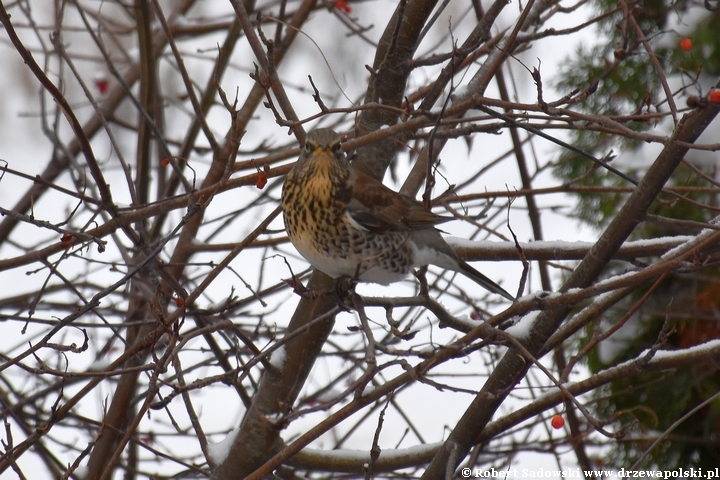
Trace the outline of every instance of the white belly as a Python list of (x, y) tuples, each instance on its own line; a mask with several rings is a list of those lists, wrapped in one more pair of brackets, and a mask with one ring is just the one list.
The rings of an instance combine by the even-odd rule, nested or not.
[(301, 238), (294, 239), (293, 243), (298, 251), (314, 268), (319, 270), (333, 278), (337, 278), (345, 276), (354, 277), (358, 277), (360, 281), (386, 285), (403, 280), (407, 277), (408, 273), (402, 273), (385, 270), (377, 266), (372, 266), (372, 259), (368, 259), (357, 255), (347, 255), (343, 257), (331, 257), (321, 254), (318, 248), (312, 244), (313, 240), (306, 235), (302, 235)]

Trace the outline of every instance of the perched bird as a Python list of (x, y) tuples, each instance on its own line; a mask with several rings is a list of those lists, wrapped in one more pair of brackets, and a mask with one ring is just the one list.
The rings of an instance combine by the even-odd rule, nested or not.
[(402, 280), (416, 267), (432, 264), (462, 273), (486, 289), (514, 302), (514, 297), (484, 275), (459, 258), (434, 226), (452, 219), (435, 214), (418, 201), (390, 189), (380, 181), (352, 167), (343, 153), (339, 135), (331, 129), (318, 129), (308, 133), (306, 141), (298, 161), (288, 174), (282, 190), (282, 206), (287, 234), (299, 253), (315, 268), (334, 278), (349, 276), (365, 282), (388, 284)]

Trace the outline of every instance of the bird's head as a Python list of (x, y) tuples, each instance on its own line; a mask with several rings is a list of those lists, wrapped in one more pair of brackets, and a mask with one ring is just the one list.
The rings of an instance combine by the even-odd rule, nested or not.
[(313, 169), (330, 170), (338, 168), (347, 169), (348, 165), (346, 158), (342, 150), (341, 140), (339, 135), (331, 129), (327, 128), (322, 128), (311, 131), (307, 134), (306, 141), (301, 153), (298, 163), (298, 167), (302, 168), (306, 165)]

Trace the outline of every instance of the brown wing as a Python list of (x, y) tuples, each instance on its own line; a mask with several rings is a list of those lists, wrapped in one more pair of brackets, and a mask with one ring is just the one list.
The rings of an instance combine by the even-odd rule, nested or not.
[(359, 224), (370, 231), (387, 230), (414, 230), (428, 228), (452, 219), (435, 214), (413, 199), (392, 190), (373, 177), (358, 171), (352, 171), (350, 179), (350, 184), (352, 188), (352, 196), (348, 206), (348, 213)]

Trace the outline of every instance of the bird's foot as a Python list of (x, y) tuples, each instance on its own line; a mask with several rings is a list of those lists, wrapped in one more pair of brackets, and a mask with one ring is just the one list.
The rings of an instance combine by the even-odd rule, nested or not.
[(355, 287), (358, 283), (356, 278), (349, 276), (342, 276), (335, 279), (333, 283), (333, 289), (337, 299), (338, 305), (341, 309), (348, 311), (353, 309), (354, 305), (353, 298), (355, 291)]

